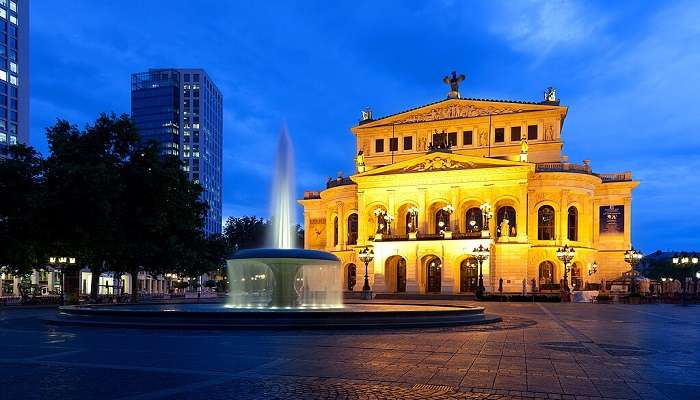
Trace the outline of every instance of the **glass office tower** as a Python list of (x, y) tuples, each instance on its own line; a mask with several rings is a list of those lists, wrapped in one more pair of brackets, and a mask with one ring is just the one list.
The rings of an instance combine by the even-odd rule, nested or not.
[(203, 69), (151, 69), (146, 72), (131, 74), (131, 114), (135, 124), (144, 140), (155, 140), (160, 143), (163, 153), (178, 156), (184, 163), (183, 169), (187, 172), (190, 179), (200, 184), (204, 188), (203, 198), (209, 206), (205, 221), (205, 232), (209, 234), (220, 234), (222, 229), (221, 218), (223, 114), (223, 99), (221, 93)]
[(29, 0), (0, 0), (0, 157), (4, 155), (8, 145), (20, 143), (29, 143), (30, 120), (29, 115), (30, 78), (29, 71)]

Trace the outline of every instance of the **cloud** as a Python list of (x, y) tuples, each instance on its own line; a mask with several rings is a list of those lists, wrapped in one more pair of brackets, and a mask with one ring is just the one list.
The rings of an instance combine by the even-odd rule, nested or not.
[(591, 41), (595, 36), (599, 36), (606, 23), (606, 19), (601, 15), (588, 3), (584, 4), (571, 0), (546, 1), (542, 0), (532, 0), (528, 1), (515, 1), (504, 3), (497, 3), (492, 11), (489, 25), (492, 32), (505, 38), (514, 49), (533, 55), (539, 60), (547, 56), (553, 51), (560, 48), (583, 45)]

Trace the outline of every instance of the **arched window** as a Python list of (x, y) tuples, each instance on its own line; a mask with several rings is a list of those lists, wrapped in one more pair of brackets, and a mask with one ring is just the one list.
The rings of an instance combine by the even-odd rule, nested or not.
[(543, 261), (539, 266), (539, 285), (541, 289), (545, 285), (550, 285), (554, 284), (554, 266), (552, 262), (548, 261)]
[[(510, 206), (503, 206), (498, 209), (497, 216), (497, 236), (508, 236), (513, 237), (517, 236), (516, 221), (516, 213), (514, 208)], [(508, 221), (508, 232), (502, 232), (501, 228), (506, 226), (503, 223), (504, 219)]]
[(410, 211), (406, 213), (405, 220), (405, 234), (410, 234), (408, 233), (416, 232), (418, 228), (418, 213), (413, 214)]
[(555, 215), (553, 207), (546, 205), (539, 208), (538, 213), (538, 240), (555, 240)]
[(333, 245), (336, 246), (338, 245), (339, 233), (339, 229), (338, 218), (336, 215), (334, 218)]
[(358, 236), (358, 216), (355, 212), (348, 217), (347, 226), (347, 245), (356, 245)]
[(480, 208), (474, 207), (468, 210), (466, 214), (466, 232), (479, 232), (482, 230), (483, 222), (483, 214)]
[(450, 230), (449, 222), (450, 214), (446, 210), (440, 209), (436, 212), (435, 227), (435, 232), (433, 233), (440, 234), (444, 230)]
[(572, 206), (568, 208), (568, 239), (572, 241), (578, 241), (578, 211), (576, 207)]

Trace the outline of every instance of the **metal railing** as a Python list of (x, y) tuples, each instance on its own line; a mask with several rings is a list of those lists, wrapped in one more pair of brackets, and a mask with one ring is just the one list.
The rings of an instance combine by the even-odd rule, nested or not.
[(326, 184), (326, 188), (329, 189), (335, 187), (347, 185), (354, 185), (355, 183), (348, 177), (340, 177), (333, 179), (329, 179)]

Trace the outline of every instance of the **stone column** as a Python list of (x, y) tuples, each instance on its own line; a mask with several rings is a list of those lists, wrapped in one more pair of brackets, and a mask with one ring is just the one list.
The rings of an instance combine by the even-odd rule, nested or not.
[(450, 216), (450, 220), (449, 222), (450, 226), (450, 230), (454, 232), (460, 231), (459, 226), (459, 210), (457, 209), (459, 200), (459, 187), (453, 186), (451, 189), (451, 205), (455, 208), (454, 212)]
[(358, 191), (358, 211), (358, 245), (366, 245), (368, 236), (368, 216), (366, 210), (365, 197), (365, 193), (362, 191)]
[(428, 194), (426, 188), (419, 188), (418, 199), (418, 206), (419, 210), (418, 221), (419, 233), (424, 234), (429, 233), (428, 226), (428, 212), (427, 208), (428, 198)]
[(632, 247), (631, 238), (631, 197), (625, 197), (624, 200), (624, 241), (625, 245), (628, 249)]
[(345, 248), (347, 242), (346, 237), (345, 231), (346, 233), (346, 226), (347, 222), (344, 218), (344, 210), (343, 203), (339, 200), (336, 204), (336, 211), (338, 218), (338, 247)]
[(555, 230), (556, 228), (555, 235), (558, 244), (562, 245), (568, 242), (568, 200), (569, 190), (562, 190), (561, 194), (560, 203), (560, 211), (557, 216), (559, 220), (558, 223), (556, 220)]
[(529, 209), (528, 202), (528, 192), (526, 184), (521, 184), (519, 192), (519, 206), (515, 213), (517, 213), (516, 220), (517, 237), (517, 241), (523, 243), (527, 243), (528, 241), (527, 225)]

